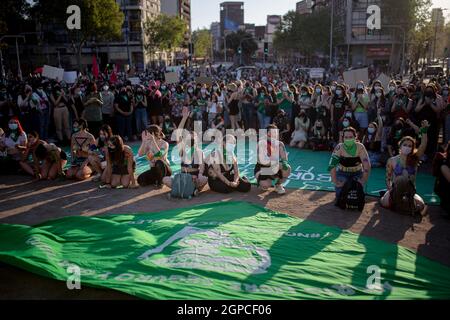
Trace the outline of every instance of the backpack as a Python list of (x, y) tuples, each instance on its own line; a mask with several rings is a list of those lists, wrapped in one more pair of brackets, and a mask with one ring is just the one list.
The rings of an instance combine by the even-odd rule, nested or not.
[(416, 193), (416, 189), (413, 183), (409, 178), (405, 177), (398, 177), (392, 187), (390, 198), (392, 210), (399, 213), (406, 214), (414, 216), (417, 212), (417, 209), (414, 197)]
[(351, 210), (357, 210), (361, 212), (363, 211), (365, 204), (365, 193), (362, 185), (355, 179), (350, 179), (344, 185), (337, 203), (338, 207), (344, 210), (348, 209)]
[(173, 179), (171, 193), (169, 194), (170, 198), (189, 199), (193, 197), (196, 190), (196, 187), (194, 183), (191, 175), (187, 173), (176, 173)]

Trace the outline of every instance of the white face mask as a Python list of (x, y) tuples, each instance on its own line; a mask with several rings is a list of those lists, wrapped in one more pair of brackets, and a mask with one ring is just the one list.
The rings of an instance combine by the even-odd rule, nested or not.
[(390, 86), (389, 88), (392, 93), (393, 90), (394, 92), (396, 88), (394, 86)]
[(193, 93), (193, 89), (188, 89), (188, 93)]
[(213, 87), (213, 90), (216, 91), (218, 90), (218, 87), (214, 86), (216, 87)]
[(18, 129), (18, 125), (15, 123), (11, 124), (9, 124), (10, 131), (11, 130), (17, 130)]
[(274, 91), (273, 90), (272, 87), (269, 87), (268, 90), (270, 92)]
[(368, 130), (369, 135), (370, 134), (374, 134), (376, 130), (374, 129), (376, 128), (369, 127)]
[(331, 86), (331, 90), (334, 91), (336, 90), (336, 87), (335, 86)]
[(348, 127), (350, 125), (349, 121), (343, 121), (343, 125), (344, 127)]
[(284, 86), (282, 88), (283, 91), (287, 91), (288, 89), (288, 87)]
[(348, 118), (352, 118), (352, 114), (350, 113), (346, 113), (345, 117), (346, 116)]
[(171, 91), (174, 92), (177, 90), (174, 88), (172, 88)]
[(375, 96), (379, 98), (383, 95), (382, 94), (381, 92), (378, 92), (374, 95), (377, 95)]
[(109, 89), (109, 87), (108, 86), (104, 86), (103, 89), (103, 91), (108, 91)]
[(317, 88), (319, 89), (316, 89), (316, 93), (319, 94), (321, 93), (321, 89)]
[(401, 153), (406, 156), (410, 154), (412, 152), (412, 148), (408, 146), (402, 146), (401, 149)]
[(340, 90), (336, 90), (336, 93), (339, 97), (342, 93), (342, 91)]

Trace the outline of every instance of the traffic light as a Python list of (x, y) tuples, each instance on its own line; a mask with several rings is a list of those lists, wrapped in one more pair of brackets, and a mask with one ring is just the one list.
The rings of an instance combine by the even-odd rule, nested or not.
[(242, 53), (242, 48), (240, 47), (238, 47), (238, 54), (241, 55)]
[(264, 42), (264, 54), (267, 55), (268, 55), (269, 51), (269, 44), (268, 42)]

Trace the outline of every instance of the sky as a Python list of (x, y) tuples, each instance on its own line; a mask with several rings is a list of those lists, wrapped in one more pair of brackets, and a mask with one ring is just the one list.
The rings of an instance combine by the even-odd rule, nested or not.
[[(244, 19), (245, 23), (254, 23), (257, 25), (265, 25), (266, 23), (267, 15), (275, 14), (283, 15), (290, 10), (295, 10), (297, 0), (243, 0), (244, 4)], [(200, 29), (204, 27), (209, 29), (212, 22), (220, 22), (220, 11), (219, 4), (226, 0), (191, 0), (192, 30)], [(448, 10), (443, 12), (448, 21), (448, 16), (450, 13), (450, 0), (432, 0), (433, 4), (433, 7), (447, 8)]]

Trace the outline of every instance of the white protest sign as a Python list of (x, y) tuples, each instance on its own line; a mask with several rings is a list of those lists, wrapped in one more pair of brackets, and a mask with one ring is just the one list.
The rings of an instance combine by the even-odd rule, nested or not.
[(42, 76), (50, 79), (54, 79), (63, 80), (64, 76), (64, 69), (60, 68), (53, 67), (48, 65), (44, 65), (43, 69)]
[(179, 77), (178, 72), (169, 72), (165, 73), (165, 80), (166, 84), (177, 84), (179, 81)]
[(63, 81), (69, 84), (72, 84), (76, 82), (77, 78), (77, 72), (75, 71), (67, 71), (69, 72), (64, 72), (63, 79)]
[(315, 79), (319, 79), (323, 78), (324, 70), (323, 68), (311, 68), (309, 72), (310, 78)]
[(345, 83), (351, 87), (349, 88), (354, 88), (356, 87), (358, 82), (363, 81), (366, 85), (369, 83), (368, 72), (368, 68), (364, 68), (362, 69), (358, 69), (344, 72), (343, 75)]
[(390, 80), (390, 76), (389, 78), (386, 74), (382, 73), (376, 80), (380, 81), (385, 91), (386, 90), (387, 90)]
[(132, 85), (139, 85), (141, 82), (139, 77), (132, 77), (130, 78), (127, 79), (131, 82)]

